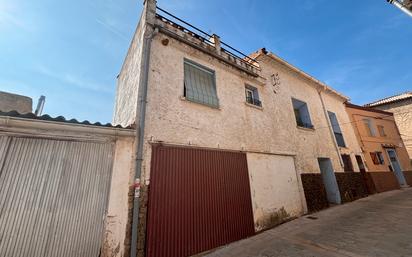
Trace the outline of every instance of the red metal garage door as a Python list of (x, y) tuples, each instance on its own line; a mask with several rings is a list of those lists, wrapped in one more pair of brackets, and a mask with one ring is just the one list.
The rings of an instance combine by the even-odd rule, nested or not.
[(216, 151), (176, 147), (167, 147), (158, 145), (153, 147), (151, 174), (151, 181), (149, 191), (147, 234), (147, 257), (160, 256), (164, 257), (171, 256), (189, 256), (204, 251), (250, 236), (254, 234), (254, 226), (248, 173), (246, 155), (242, 153)]

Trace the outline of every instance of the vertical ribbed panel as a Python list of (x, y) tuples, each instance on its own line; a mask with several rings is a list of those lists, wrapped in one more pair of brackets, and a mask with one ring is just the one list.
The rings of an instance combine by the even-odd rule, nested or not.
[(164, 257), (173, 256), (189, 256), (204, 251), (250, 236), (254, 234), (254, 225), (246, 155), (242, 153), (228, 152), (174, 147), (154, 146), (152, 154), (151, 179), (149, 191), (147, 232), (147, 257), (160, 256)]
[(0, 256), (27, 257), (50, 257), (81, 256), (88, 257), (99, 256), (100, 250), (111, 175), (113, 154), (113, 145), (109, 143), (98, 143), (12, 137), (0, 137)]

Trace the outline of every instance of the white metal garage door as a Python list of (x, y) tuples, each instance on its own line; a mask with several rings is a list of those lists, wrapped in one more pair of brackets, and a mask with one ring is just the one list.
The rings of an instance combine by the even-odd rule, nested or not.
[(100, 251), (104, 221), (108, 198), (112, 166), (113, 147), (112, 143), (105, 143), (70, 141), (4, 136), (0, 136), (0, 256), (42, 256), (84, 256), (91, 257), (98, 256)]

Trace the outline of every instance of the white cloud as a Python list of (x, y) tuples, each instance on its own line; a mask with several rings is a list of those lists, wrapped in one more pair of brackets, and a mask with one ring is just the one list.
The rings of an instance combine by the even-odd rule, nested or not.
[(83, 77), (71, 73), (65, 72), (59, 72), (52, 70), (51, 69), (47, 67), (42, 65), (39, 65), (34, 69), (38, 72), (44, 75), (62, 82), (63, 83), (69, 84), (81, 89), (92, 90), (92, 91), (108, 93), (112, 93), (114, 89), (111, 85), (107, 85), (101, 84)]
[(3, 29), (7, 29), (12, 27), (26, 30), (30, 30), (31, 26), (27, 25), (30, 24), (25, 20), (24, 16), (21, 12), (23, 8), (18, 8), (17, 2), (13, 2), (8, 0), (0, 0), (0, 30)]
[(356, 74), (360, 72), (361, 72), (368, 67), (365, 62), (357, 60), (358, 61), (354, 60), (354, 61), (343, 62), (337, 63), (325, 69), (325, 70), (321, 77), (325, 78), (325, 83), (333, 87), (334, 85), (337, 86), (345, 86), (345, 83)]
[(123, 39), (129, 41), (130, 39), (126, 36), (118, 29), (117, 30), (119, 24), (115, 20), (106, 18), (104, 19), (95, 19), (96, 22), (101, 25), (106, 29)]

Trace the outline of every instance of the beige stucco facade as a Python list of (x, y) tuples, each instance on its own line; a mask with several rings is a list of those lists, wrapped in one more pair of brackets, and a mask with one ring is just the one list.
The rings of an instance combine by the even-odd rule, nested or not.
[[(247, 75), (223, 63), (176, 40), (159, 33), (153, 40), (150, 62), (145, 140), (154, 142), (159, 141), (169, 143), (213, 148), (277, 154), (289, 154), (296, 155), (296, 168), (301, 172), (319, 172), (317, 157), (326, 157), (331, 158), (335, 171), (342, 171), (339, 155), (335, 145), (328, 120), (325, 115), (319, 92), (322, 96), (326, 110), (334, 111), (341, 123), (348, 123), (348, 118), (343, 105), (346, 99), (322, 89), (322, 87), (278, 63), (269, 57), (263, 57), (259, 60), (262, 70), (262, 77), (258, 79)], [(213, 108), (185, 100), (183, 96), (183, 63), (184, 57), (215, 71), (217, 95), (220, 102), (219, 108)], [(307, 102), (314, 129), (299, 128), (296, 124), (291, 97)], [(259, 108), (245, 104), (244, 84), (249, 84), (258, 88), (263, 107)], [(343, 133), (348, 145), (342, 152), (358, 153), (360, 152), (352, 127), (342, 126)], [(280, 88), (275, 94), (270, 83), (270, 75), (278, 72), (281, 83)], [(149, 184), (150, 178), (149, 169), (150, 159), (145, 157), (145, 179)], [(146, 144), (146, 156), (150, 157), (150, 145)], [(161, 43), (166, 37), (169, 41), (167, 47)], [(133, 87), (133, 84), (124, 84), (125, 87)]]
[[(351, 124), (355, 129), (359, 143), (363, 151), (368, 171), (390, 171), (390, 165), (389, 157), (385, 149), (395, 149), (398, 158), (403, 171), (408, 171), (412, 169), (408, 154), (396, 124), (392, 113), (375, 110), (370, 108), (347, 104), (347, 111), (351, 118)], [(376, 164), (374, 163), (370, 154), (374, 152), (381, 152), (385, 162), (381, 164)], [(371, 135), (364, 121), (366, 119), (370, 120), (372, 128), (375, 132), (374, 136)], [(382, 126), (385, 134), (385, 136), (381, 135), (378, 126)]]
[[(255, 230), (259, 231), (291, 218), (299, 216), (307, 211), (301, 180), (301, 173), (320, 173), (318, 158), (330, 158), (334, 172), (343, 172), (342, 154), (350, 155), (355, 171), (359, 171), (354, 155), (363, 155), (353, 130), (344, 104), (349, 99), (321, 82), (296, 68), (271, 53), (261, 50), (253, 54), (258, 67), (246, 64), (243, 60), (229, 55), (219, 47), (218, 43), (211, 45), (176, 26), (157, 18), (151, 31), (146, 36), (151, 37), (147, 81), (146, 116), (144, 120), (144, 128), (142, 170), (141, 180), (145, 185), (144, 191), (151, 182), (150, 172), (152, 143), (156, 143), (212, 149), (244, 152), (247, 156)], [(115, 113), (113, 120), (116, 124), (140, 126), (139, 117), (135, 112), (141, 107), (143, 78), (144, 71), (143, 67), (133, 67), (140, 64), (145, 52), (140, 49), (144, 37), (136, 34), (118, 79)], [(190, 101), (184, 95), (184, 63), (186, 59), (213, 72), (219, 105), (214, 107)], [(292, 98), (305, 102), (314, 128), (304, 128), (297, 125)], [(335, 113), (345, 141), (345, 147), (338, 147), (333, 133), (327, 111)], [(245, 85), (251, 86), (257, 89), (262, 106), (252, 105), (246, 102)], [(137, 33), (144, 33), (144, 26), (140, 20)], [(144, 204), (147, 200), (144, 193), (140, 200)], [(140, 241), (138, 248), (142, 252), (144, 243)]]
[[(345, 148), (337, 148), (326, 111), (333, 111), (337, 116), (339, 123), (349, 123), (349, 118), (345, 110), (344, 103), (348, 99), (315, 79), (271, 55), (262, 53), (255, 57), (260, 65), (255, 77), (245, 72), (187, 44), (158, 31), (152, 40), (148, 76), (148, 90), (144, 140), (144, 151), (142, 177), (146, 185), (150, 184), (151, 143), (160, 142), (173, 145), (181, 145), (246, 152), (255, 159), (266, 160), (260, 165), (254, 160), (249, 165), (250, 178), (254, 181), (251, 185), (256, 229), (262, 229), (262, 220), (283, 208), (287, 217), (298, 216), (305, 212), (305, 202), (300, 177), (300, 173), (320, 173), (318, 158), (330, 158), (335, 171), (339, 172), (343, 171), (340, 154), (344, 153), (351, 154), (352, 162), (356, 163), (354, 154), (362, 154), (351, 126), (341, 126), (346, 144)], [(216, 108), (188, 101), (184, 96), (184, 59), (192, 61), (214, 71), (216, 80), (216, 88), (220, 106)], [(137, 98), (123, 97), (124, 92), (138, 91), (135, 83), (138, 79), (132, 71), (137, 69), (128, 66), (138, 64), (139, 55), (129, 53), (119, 78), (117, 100), (114, 121), (128, 126), (133, 121), (137, 104), (128, 102)], [(292, 97), (307, 103), (314, 129), (310, 129), (297, 126), (292, 103)], [(245, 84), (256, 87), (263, 107), (253, 106), (245, 102)], [(258, 182), (267, 183), (262, 174), (280, 178), (270, 180), (272, 185), (265, 187)], [(277, 74), (280, 84), (275, 89), (272, 82), (272, 74)], [(255, 170), (262, 170), (266, 161), (275, 167), (256, 173)], [(289, 162), (293, 159), (293, 165), (283, 169), (285, 155)], [(265, 196), (276, 196), (277, 200), (265, 201)], [(267, 161), (267, 155), (275, 157)], [(276, 193), (275, 188), (284, 188)], [(360, 170), (354, 165), (356, 171)]]

